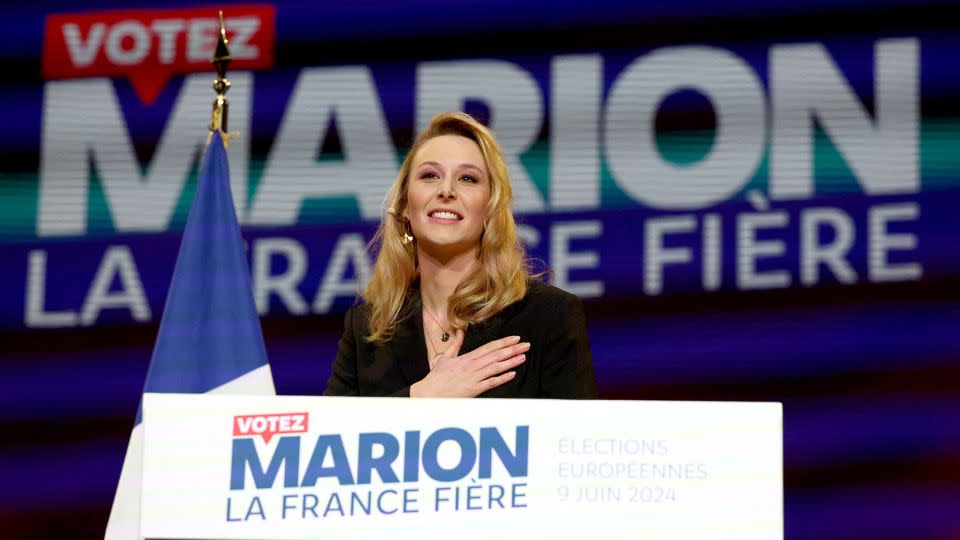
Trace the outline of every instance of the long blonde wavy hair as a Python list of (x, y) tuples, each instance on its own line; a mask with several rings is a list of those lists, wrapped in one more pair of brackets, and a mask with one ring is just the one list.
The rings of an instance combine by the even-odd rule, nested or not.
[(389, 209), (383, 216), (376, 234), (368, 247), (377, 254), (371, 277), (362, 295), (369, 307), (370, 319), (368, 342), (379, 343), (387, 342), (394, 333), (399, 317), (411, 314), (401, 314), (407, 291), (419, 274), (416, 241), (403, 244), (403, 236), (409, 232), (409, 223), (402, 217), (407, 204), (407, 190), (414, 157), (426, 141), (442, 135), (459, 135), (474, 141), (479, 147), (486, 163), (491, 186), (487, 220), (478, 246), (478, 265), (460, 283), (448, 301), (448, 320), (453, 329), (465, 329), (468, 324), (483, 322), (526, 295), (530, 266), (523, 246), (518, 239), (514, 217), (511, 210), (512, 192), (508, 171), (501, 148), (490, 130), (469, 115), (459, 112), (446, 112), (435, 115), (426, 129), (418, 136), (402, 164), (398, 175), (384, 201)]

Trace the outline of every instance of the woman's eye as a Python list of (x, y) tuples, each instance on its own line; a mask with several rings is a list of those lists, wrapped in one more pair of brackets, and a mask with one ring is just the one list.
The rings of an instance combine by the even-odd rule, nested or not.
[(440, 178), (438, 174), (432, 171), (428, 171), (421, 173), (420, 179), (435, 179)]
[(476, 177), (469, 175), (463, 175), (460, 180), (470, 183), (478, 183), (479, 181)]

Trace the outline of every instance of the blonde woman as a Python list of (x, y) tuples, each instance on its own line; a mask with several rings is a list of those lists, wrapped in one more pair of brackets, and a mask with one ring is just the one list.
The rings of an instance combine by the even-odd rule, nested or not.
[(589, 398), (597, 395), (582, 305), (577, 297), (532, 278), (511, 210), (512, 192), (502, 151), (489, 129), (464, 113), (440, 113), (417, 138), (387, 196), (388, 209), (373, 241), (378, 253), (372, 276), (363, 294), (364, 302), (347, 312), (344, 331), (325, 395), (440, 397), (508, 397)]

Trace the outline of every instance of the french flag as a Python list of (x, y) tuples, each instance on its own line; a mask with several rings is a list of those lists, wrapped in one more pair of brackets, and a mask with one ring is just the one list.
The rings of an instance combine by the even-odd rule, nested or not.
[[(250, 275), (231, 193), (226, 148), (221, 132), (214, 131), (207, 146), (198, 182), (197, 190), (184, 232), (143, 392), (184, 393), (276, 394), (252, 292)], [(143, 448), (142, 404), (132, 431), (104, 540), (140, 540), (140, 515)]]

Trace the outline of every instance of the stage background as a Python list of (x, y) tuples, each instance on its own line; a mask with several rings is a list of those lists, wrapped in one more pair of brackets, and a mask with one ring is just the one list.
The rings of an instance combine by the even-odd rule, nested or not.
[[(558, 284), (584, 298), (601, 398), (612, 399), (783, 401), (787, 539), (960, 539), (960, 336), (960, 170), (956, 10), (946, 2), (832, 0), (782, 4), (756, 1), (594, 2), (287, 2), (208, 5), (136, 1), (53, 2), (6, 5), (0, 25), (0, 428), (0, 520), (5, 538), (99, 538), (103, 534), (192, 194), (209, 115), (212, 77), (201, 62), (209, 27), (195, 22), (222, 9), (254, 37), (233, 40), (243, 56), (231, 76), (232, 175), (277, 391), (285, 395), (322, 393), (346, 311), (369, 263), (361, 248), (374, 230), (383, 194), (418, 126), (435, 111), (463, 107), (491, 124), (511, 155), (519, 219), (532, 254), (554, 270)], [(166, 50), (148, 23), (174, 20)]]

